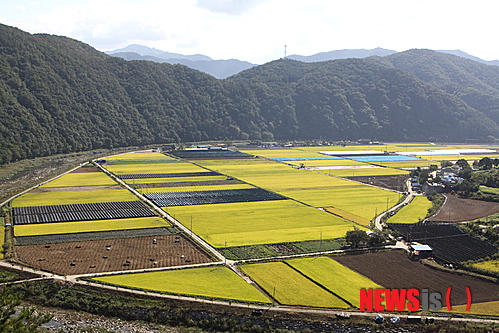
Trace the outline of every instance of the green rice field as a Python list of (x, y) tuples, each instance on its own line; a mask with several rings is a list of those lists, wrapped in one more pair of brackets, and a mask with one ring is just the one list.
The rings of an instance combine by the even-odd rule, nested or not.
[(126, 174), (147, 174), (170, 173), (197, 172), (207, 172), (208, 170), (187, 162), (182, 162), (177, 162), (168, 163), (134, 164), (124, 164), (108, 165), (104, 165), (105, 168), (111, 172), (117, 175)]
[(310, 280), (286, 264), (281, 262), (263, 263), (243, 265), (239, 267), (270, 295), (274, 297), (280, 304), (289, 305), (296, 305), (329, 308), (347, 308), (351, 307), (347, 303)]
[(344, 237), (347, 231), (352, 229), (354, 224), (338, 217), (298, 203), (291, 200), (278, 200), (274, 201), (249, 202), (169, 207), (163, 209), (185, 226), (191, 229), (191, 218), (193, 232), (215, 247), (226, 247), (311, 240), (323, 239)]
[(409, 172), (407, 171), (391, 168), (386, 168), (379, 167), (375, 168), (363, 168), (341, 169), (337, 169), (317, 170), (321, 172), (339, 177), (346, 177), (367, 176), (375, 176), (398, 175), (409, 175)]
[(307, 167), (334, 166), (332, 167), (343, 166), (360, 166), (369, 165), (371, 164), (356, 161), (347, 159), (331, 159), (329, 160), (317, 160), (295, 161), (284, 161), (284, 163), (300, 166), (302, 164), (304, 164), (306, 168)]
[(88, 172), (86, 173), (70, 173), (60, 177), (41, 186), (39, 186), (43, 188), (50, 187), (65, 187), (86, 186), (109, 185), (116, 185), (117, 183), (103, 172)]
[(440, 165), (440, 162), (432, 161), (433, 160), (420, 159), (422, 160), (404, 161), (379, 162), (375, 164), (384, 166), (390, 168), (407, 168), (428, 167), (431, 165)]
[(124, 190), (103, 190), (81, 191), (46, 192), (32, 192), (24, 194), (12, 201), (12, 206), (15, 207), (38, 206), (71, 204), (86, 203), (112, 202), (127, 201), (135, 201), (139, 199), (128, 190), (122, 189)]
[(496, 260), (490, 260), (473, 264), (474, 267), (480, 268), (486, 270), (497, 272), (499, 272), (499, 259), (494, 259)]
[(126, 179), (127, 184), (131, 185), (136, 184), (161, 183), (182, 182), (203, 181), (222, 180), (226, 180), (227, 176), (220, 175), (222, 176), (204, 176), (182, 177), (178, 177), (156, 178), (152, 178), (130, 179)]
[(120, 160), (135, 160), (139, 159), (150, 160), (158, 159), (171, 160), (175, 160), (175, 159), (164, 154), (157, 152), (131, 152), (133, 153), (128, 153), (124, 154), (109, 156), (103, 159), (111, 161)]
[(283, 195), (315, 207), (334, 207), (346, 211), (353, 212), (357, 215), (370, 220), (374, 217), (376, 213), (380, 213), (397, 203), (400, 195), (398, 193), (369, 186), (350, 181), (312, 172), (307, 170), (299, 170), (283, 164), (264, 160), (241, 159), (236, 161), (199, 161), (206, 167), (222, 173), (227, 174), (254, 185)]
[(306, 276), (329, 290), (354, 306), (359, 308), (359, 290), (363, 288), (384, 288), (366, 277), (357, 273), (342, 265), (330, 258), (326, 257), (317, 257), (313, 258), (307, 258), (287, 260), (286, 263)]
[(428, 209), (432, 207), (432, 203), (427, 197), (423, 196), (416, 196), (410, 203), (402, 208), (393, 216), (389, 218), (386, 222), (389, 223), (416, 223), (420, 221), (425, 218), (428, 213)]
[(480, 185), (480, 191), (482, 191), (484, 193), (496, 195), (499, 195), (499, 189), (497, 188), (490, 187), (482, 185), (481, 187)]
[(183, 295), (193, 295), (219, 299), (243, 301), (248, 302), (271, 303), (269, 299), (227, 267), (221, 267), (216, 267), (196, 268), (188, 269), (153, 272), (97, 277), (93, 280), (124, 286)]
[(467, 314), (486, 315), (497, 316), (499, 313), (499, 301), (495, 301), (491, 302), (477, 303), (472, 303), (471, 307), (469, 311), (470, 312), (466, 312), (466, 306), (468, 305), (460, 305), (452, 306), (452, 312), (466, 313)]
[(255, 188), (254, 186), (246, 184), (231, 184), (227, 185), (209, 185), (205, 186), (173, 187), (148, 188), (137, 190), (142, 193), (147, 192), (147, 193), (160, 192), (185, 192), (200, 191), (223, 190), (240, 189)]
[(241, 150), (241, 152), (248, 154), (262, 157), (267, 158), (283, 158), (304, 157), (319, 157), (324, 155), (314, 152), (298, 150), (299, 149), (260, 149), (258, 150)]
[(41, 235), (62, 234), (90, 232), (137, 229), (149, 228), (166, 227), (171, 225), (163, 219), (158, 217), (143, 217), (141, 218), (117, 219), (86, 221), (70, 222), (48, 223), (38, 224), (16, 225), (14, 228), (14, 236), (34, 236)]

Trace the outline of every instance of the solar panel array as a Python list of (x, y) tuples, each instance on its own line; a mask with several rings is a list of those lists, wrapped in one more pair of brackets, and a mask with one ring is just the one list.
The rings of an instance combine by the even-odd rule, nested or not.
[(143, 195), (152, 201), (157, 205), (161, 207), (194, 205), (224, 203), (261, 201), (276, 200), (282, 200), (286, 198), (278, 194), (258, 188), (252, 189), (240, 189), (224, 190), (202, 191), (178, 192), (147, 193)]
[(131, 201), (129, 202), (86, 203), (82, 204), (54, 205), (23, 207), (13, 207), (14, 223), (18, 225), (29, 224), (49, 223), (82, 221), (144, 217), (152, 217), (157, 215), (141, 201)]
[(225, 149), (201, 149), (199, 150), (183, 150), (171, 152), (169, 154), (178, 157), (187, 159), (192, 158), (207, 158), (205, 159), (214, 158), (249, 158), (253, 156), (242, 152), (229, 150)]
[(121, 179), (134, 179), (155, 178), (159, 178), (182, 177), (186, 177), (209, 176), (217, 176), (222, 174), (215, 172), (185, 172), (183, 173), (171, 173), (149, 174), (132, 174), (116, 175)]

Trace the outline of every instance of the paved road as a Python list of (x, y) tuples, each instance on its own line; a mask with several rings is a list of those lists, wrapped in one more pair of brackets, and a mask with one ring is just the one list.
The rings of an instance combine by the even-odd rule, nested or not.
[(375, 221), (375, 228), (379, 230), (383, 230), (383, 224), (382, 219), (388, 214), (402, 207), (412, 201), (412, 200), (416, 194), (412, 189), (411, 182), (409, 178), (406, 182), (406, 185), (408, 190), (408, 194), (402, 202), (383, 212), (377, 216), (376, 217), (374, 223)]

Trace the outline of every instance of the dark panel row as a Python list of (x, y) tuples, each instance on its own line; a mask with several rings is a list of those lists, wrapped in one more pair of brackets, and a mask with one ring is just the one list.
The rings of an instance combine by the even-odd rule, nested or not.
[(185, 172), (183, 173), (170, 173), (148, 174), (134, 174), (116, 175), (121, 179), (134, 179), (155, 178), (159, 178), (182, 177), (189, 177), (214, 176), (221, 175), (220, 173), (214, 172)]
[(13, 207), (13, 214), (16, 216), (22, 215), (45, 214), (67, 213), (72, 212), (101, 211), (109, 210), (134, 209), (143, 209), (148, 207), (141, 201), (127, 201), (123, 202), (116, 202), (94, 203), (73, 204), (59, 205), (36, 206), (24, 207)]
[(29, 215), (22, 215), (14, 216), (14, 223), (17, 225), (46, 223), (69, 222), (81, 221), (102, 220), (113, 219), (128, 218), (149, 217), (156, 216), (151, 210), (147, 208), (141, 209), (132, 209), (97, 211), (78, 212), (58, 213), (39, 214)]
[(135, 229), (127, 230), (109, 231), (87, 232), (83, 233), (61, 234), (48, 235), (28, 236), (16, 237), (15, 241), (18, 246), (26, 245), (47, 244), (88, 241), (110, 239), (131, 238), (149, 236), (171, 235), (169, 228), (146, 228), (144, 229)]
[(409, 224), (392, 224), (387, 225), (392, 229), (396, 230), (403, 236), (406, 241), (415, 242), (426, 244), (433, 248), (433, 255), (439, 262), (456, 264), (470, 260), (475, 260), (489, 256), (497, 252), (496, 248), (490, 244), (467, 234), (457, 227), (453, 225), (448, 225)]
[(161, 207), (193, 205), (222, 203), (241, 202), (266, 201), (269, 200), (282, 200), (286, 198), (278, 194), (258, 188), (253, 189), (243, 189), (225, 190), (203, 191), (179, 192), (146, 193), (144, 196), (153, 201), (157, 205)]

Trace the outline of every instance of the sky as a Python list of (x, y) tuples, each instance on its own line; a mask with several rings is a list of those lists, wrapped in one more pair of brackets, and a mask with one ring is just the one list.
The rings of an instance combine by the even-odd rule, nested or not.
[(84, 42), (102, 51), (116, 50), (131, 44), (139, 44), (165, 51), (187, 55), (202, 54), (215, 59), (238, 59), (260, 64), (284, 57), (285, 48), (288, 55), (311, 55), (321, 52), (345, 49), (370, 49), (378, 47), (396, 51), (403, 51), (414, 48), (424, 48), (438, 50), (460, 50), (486, 60), (499, 60), (499, 43), (494, 42), (498, 24), (495, 0), (476, 0), (472, 2), (459, 0), (244, 0), (0, 0), (0, 23), (18, 28), (29, 33), (45, 33), (69, 37)]

